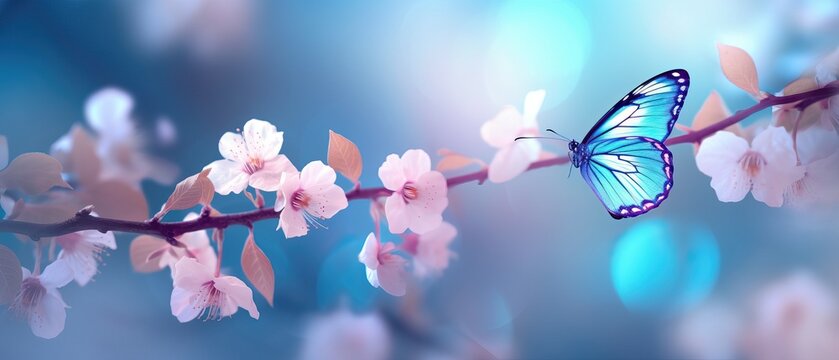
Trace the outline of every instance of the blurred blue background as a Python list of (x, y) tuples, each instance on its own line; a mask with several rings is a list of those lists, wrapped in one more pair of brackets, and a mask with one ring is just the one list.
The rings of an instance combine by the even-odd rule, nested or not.
[[(253, 117), (270, 121), (286, 134), (283, 152), (298, 166), (325, 157), (330, 128), (357, 143), (365, 160), (362, 185), (379, 186), (376, 170), (387, 155), (421, 147), (431, 154), (443, 147), (489, 160), (494, 150), (480, 140), (479, 126), (508, 104), (520, 107), (526, 91), (541, 88), (548, 90), (539, 125), (579, 139), (605, 110), (641, 81), (670, 68), (686, 68), (693, 81), (680, 122), (687, 125), (712, 88), (720, 92), (733, 110), (748, 106), (753, 100), (726, 82), (720, 70), (715, 46), (718, 41), (742, 47), (755, 57), (764, 90), (776, 92), (836, 46), (838, 5), (833, 1), (530, 1), (271, 2), (267, 1), (40, 1), (0, 0), (0, 134), (8, 136), (11, 154), (45, 151), (75, 123), (84, 123), (83, 104), (90, 94), (106, 86), (120, 86), (134, 96), (136, 122), (151, 134), (159, 117), (169, 118), (178, 130), (176, 144), (151, 148), (153, 153), (176, 163), (185, 177), (218, 158), (217, 139)], [(673, 348), (671, 333), (680, 314), (710, 299), (745, 292), (780, 274), (804, 267), (833, 283), (839, 280), (835, 223), (803, 220), (793, 210), (769, 208), (749, 198), (733, 205), (720, 203), (694, 162), (690, 145), (675, 146), (676, 186), (663, 208), (637, 219), (613, 221), (576, 172), (568, 178), (565, 166), (530, 172), (506, 184), (468, 184), (451, 189), (445, 218), (460, 230), (452, 249), (459, 255), (441, 277), (412, 286), (406, 298), (394, 298), (368, 285), (356, 257), (366, 234), (373, 229), (365, 202), (358, 202), (304, 238), (285, 240), (270, 220), (256, 225), (256, 237), (278, 273), (275, 307), (256, 297), (262, 318), (257, 322), (241, 314), (222, 321), (179, 324), (169, 311), (171, 281), (167, 273), (133, 274), (127, 252), (130, 236), (118, 236), (119, 250), (110, 253), (94, 282), (82, 289), (72, 284), (61, 291), (70, 307), (65, 332), (49, 342), (32, 336), (26, 325), (9, 314), (0, 315), (0, 358), (296, 358), (310, 317), (347, 306), (359, 313), (377, 312), (386, 320), (396, 358), (464, 357), (455, 350), (464, 342), (486, 348), (483, 358), (669, 358), (685, 356)], [(224, 265), (241, 277), (237, 255), (245, 236), (244, 229), (231, 229)], [(172, 188), (149, 182), (142, 184), (152, 210), (165, 201)], [(249, 208), (243, 196), (217, 197), (216, 207), (225, 213)], [(29, 247), (4, 233), (0, 241), (18, 251), (25, 266), (30, 267)], [(546, 143), (547, 150), (565, 154), (564, 143)], [(411, 321), (409, 314), (420, 314), (423, 321)]]

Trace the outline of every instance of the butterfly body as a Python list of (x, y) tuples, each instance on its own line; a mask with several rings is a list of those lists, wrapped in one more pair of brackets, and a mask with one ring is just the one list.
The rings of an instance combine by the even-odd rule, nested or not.
[(673, 184), (673, 168), (672, 153), (663, 145), (678, 117), (690, 83), (688, 71), (677, 69), (662, 73), (642, 83), (613, 106), (592, 128), (580, 142), (573, 140), (569, 142), (569, 156), (572, 164), (580, 170), (583, 177), (598, 197), (612, 217), (616, 219), (639, 216), (659, 206), (668, 196)]

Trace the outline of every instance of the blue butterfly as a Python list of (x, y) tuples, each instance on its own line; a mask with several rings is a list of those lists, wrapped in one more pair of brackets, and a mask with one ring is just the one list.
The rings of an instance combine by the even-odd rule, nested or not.
[(569, 156), (573, 165), (579, 168), (583, 177), (614, 219), (619, 219), (641, 215), (659, 206), (668, 196), (673, 184), (673, 161), (671, 152), (663, 145), (677, 120), (689, 87), (690, 81), (688, 71), (677, 69), (659, 74), (638, 86), (611, 108), (592, 128), (580, 143), (572, 139), (569, 143)]

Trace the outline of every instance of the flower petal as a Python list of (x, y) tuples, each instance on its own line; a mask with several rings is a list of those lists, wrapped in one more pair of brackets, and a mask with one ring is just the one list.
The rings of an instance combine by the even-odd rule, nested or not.
[(320, 161), (312, 161), (303, 168), (300, 174), (300, 187), (304, 189), (309, 193), (314, 193), (319, 191), (323, 188), (334, 185), (336, 178), (335, 170)]
[(416, 149), (410, 149), (405, 152), (401, 158), (402, 160), (402, 165), (404, 174), (407, 181), (416, 181), (422, 175), (430, 171), (431, 171), (431, 163), (429, 155), (424, 150)]
[(407, 205), (399, 193), (394, 193), (386, 199), (385, 206), (385, 213), (390, 232), (396, 234), (404, 233), (407, 230), (409, 222), (409, 214), (407, 209)]
[(275, 211), (278, 211), (286, 207), (286, 200), (292, 197), (294, 193), (301, 188), (300, 183), (300, 178), (299, 174), (293, 173), (283, 173), (281, 177), (280, 190), (278, 194), (277, 200), (275, 204)]
[(182, 323), (188, 322), (198, 317), (203, 308), (197, 304), (192, 304), (193, 297), (198, 295), (194, 292), (182, 288), (174, 287), (170, 299), (170, 306), (173, 317), (174, 316)]
[(108, 248), (114, 250), (117, 248), (113, 232), (108, 232), (102, 233), (96, 230), (86, 230), (79, 232), (83, 240), (95, 245), (97, 245)]
[(175, 265), (173, 273), (173, 283), (174, 287), (178, 287), (190, 291), (197, 291), (201, 286), (214, 278), (211, 268), (201, 264), (195, 259), (184, 257), (179, 260)]
[(484, 123), (480, 130), (483, 140), (493, 147), (502, 148), (514, 142), (523, 126), (522, 114), (518, 112), (513, 106), (507, 106), (492, 119)]
[(333, 184), (324, 189), (319, 189), (319, 192), (311, 193), (307, 190), (306, 192), (310, 197), (309, 205), (306, 209), (307, 212), (321, 218), (331, 218), (338, 212), (348, 207), (348, 202), (344, 191), (338, 186)]
[(383, 290), (394, 296), (401, 296), (405, 295), (407, 286), (407, 273), (405, 269), (406, 264), (406, 260), (398, 255), (388, 254), (383, 256), (383, 261), (376, 271), (378, 281)]
[(443, 222), (435, 229), (420, 235), (417, 249), (417, 253), (414, 259), (414, 269), (418, 276), (424, 276), (430, 273), (438, 273), (448, 267), (449, 261), (455, 254), (449, 250), (449, 244), (453, 241), (457, 234), (456, 228), (447, 222)]
[(526, 93), (522, 119), (522, 126), (529, 128), (538, 128), (537, 120), (537, 116), (543, 104), (546, 93), (545, 90), (537, 90)]
[(131, 134), (133, 125), (130, 120), (131, 112), (134, 106), (134, 102), (131, 96), (123, 90), (118, 88), (104, 88), (91, 95), (85, 105), (85, 112), (86, 118), (91, 127), (97, 131), (100, 135), (116, 138), (122, 138)]
[(224, 159), (215, 161), (204, 167), (212, 169), (208, 175), (208, 177), (213, 184), (216, 192), (222, 195), (227, 195), (232, 192), (237, 194), (242, 192), (248, 185), (249, 177), (247, 173), (242, 170), (242, 165), (234, 161)]
[(378, 240), (372, 231), (367, 237), (360, 252), (358, 256), (359, 261), (363, 264), (369, 269), (375, 270), (379, 266), (378, 258), (380, 245)]
[(283, 144), (283, 132), (278, 132), (275, 126), (266, 121), (256, 119), (252, 119), (245, 123), (242, 135), (248, 149), (248, 154), (252, 157), (267, 160), (272, 159), (278, 155)]
[(783, 128), (771, 126), (756, 136), (752, 144), (752, 148), (761, 154), (766, 161), (765, 165), (753, 180), (753, 188), (752, 193), (756, 200), (761, 201), (772, 207), (780, 207), (784, 201), (784, 193), (788, 187), (805, 175), (804, 167), (797, 166), (797, 159), (792, 144), (792, 138)]
[(249, 159), (249, 154), (247, 145), (243, 136), (240, 134), (230, 132), (226, 132), (221, 138), (219, 142), (219, 152), (225, 159), (237, 162), (238, 163), (246, 163)]
[(385, 161), (378, 170), (378, 175), (382, 182), (385, 188), (394, 191), (400, 190), (407, 180), (403, 169), (402, 160), (397, 154), (389, 154)]
[(510, 180), (524, 172), (532, 162), (537, 160), (541, 149), (541, 144), (536, 140), (529, 140), (525, 141), (520, 141), (512, 143), (507, 146), (502, 148), (497, 152), (489, 166), (488, 171), (488, 179), (494, 183), (502, 183)]
[(255, 319), (259, 319), (260, 314), (253, 300), (253, 294), (251, 289), (241, 280), (232, 276), (223, 276), (215, 279), (215, 287), (230, 297), (236, 305), (248, 311), (251, 317)]
[(739, 160), (749, 149), (748, 143), (743, 139), (728, 131), (721, 131), (702, 141), (696, 156), (697, 167), (700, 171), (712, 178), (711, 185), (714, 189), (719, 200), (725, 202), (734, 202), (741, 201), (749, 191), (751, 187), (751, 180), (748, 175), (739, 164)]
[(98, 267), (97, 260), (94, 255), (92, 245), (86, 245), (80, 244), (72, 250), (64, 249), (58, 254), (58, 259), (63, 261), (70, 267), (73, 277), (80, 286), (84, 286), (98, 273)]
[(306, 235), (308, 232), (308, 225), (301, 211), (294, 210), (290, 207), (286, 207), (280, 214), (280, 220), (279, 229), (281, 227), (286, 238), (292, 238)]
[(366, 276), (368, 281), (374, 288), (378, 288), (380, 287), (380, 283), (378, 279), (378, 275), (377, 270), (366, 267)]
[(66, 315), (66, 305), (56, 290), (45, 294), (42, 298), (39, 304), (34, 307), (29, 317), (29, 325), (34, 335), (46, 339), (52, 339), (61, 333), (65, 327)]
[(73, 280), (74, 276), (73, 270), (70, 267), (64, 260), (56, 260), (47, 266), (39, 278), (43, 286), (47, 288), (61, 288)]
[(448, 205), (446, 179), (442, 174), (436, 171), (431, 171), (421, 176), (416, 184), (418, 196), (415, 200), (409, 201), (406, 206), (409, 222), (408, 226), (411, 231), (420, 234), (437, 228), (442, 222), (442, 213)]
[(285, 155), (279, 155), (270, 160), (266, 161), (263, 168), (249, 176), (249, 184), (254, 188), (265, 191), (277, 191), (280, 185), (282, 174), (287, 172), (289, 173), (296, 174), (297, 170)]

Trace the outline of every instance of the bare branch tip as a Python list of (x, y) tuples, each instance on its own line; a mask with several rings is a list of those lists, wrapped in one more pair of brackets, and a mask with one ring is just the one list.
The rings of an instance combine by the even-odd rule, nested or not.
[(81, 209), (76, 212), (76, 217), (81, 217), (90, 216), (94, 209), (94, 205), (87, 205)]

